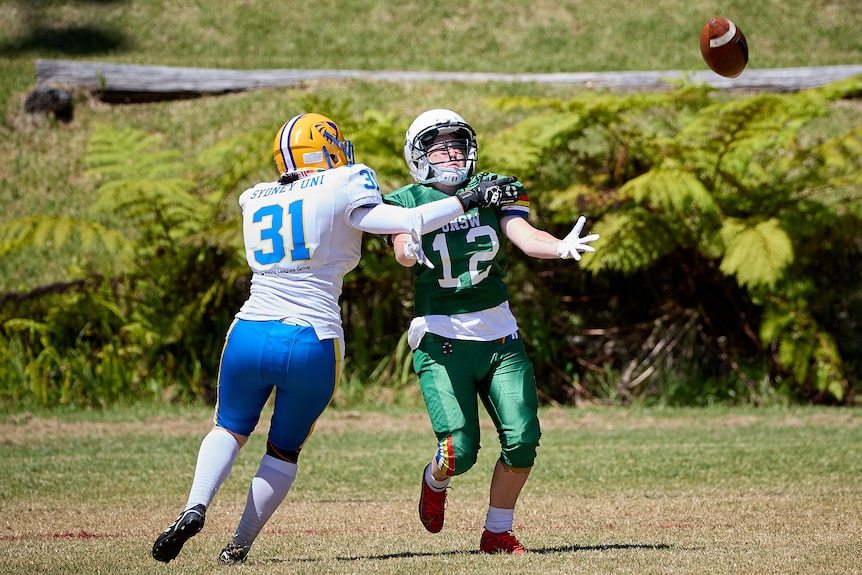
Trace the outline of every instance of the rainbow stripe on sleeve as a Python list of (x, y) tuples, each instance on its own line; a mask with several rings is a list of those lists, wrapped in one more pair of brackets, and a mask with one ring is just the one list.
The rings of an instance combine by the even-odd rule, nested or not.
[(516, 216), (525, 218), (529, 218), (530, 208), (530, 201), (526, 193), (522, 193), (516, 203), (500, 207), (502, 217), (503, 216)]

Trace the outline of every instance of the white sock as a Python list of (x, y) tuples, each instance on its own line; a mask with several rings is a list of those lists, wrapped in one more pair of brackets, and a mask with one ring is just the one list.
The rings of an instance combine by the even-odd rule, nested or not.
[(443, 480), (437, 480), (433, 475), (431, 471), (431, 465), (429, 464), (425, 470), (425, 482), (435, 491), (444, 491), (449, 484), (451, 477), (447, 477)]
[(496, 533), (501, 533), (507, 531), (511, 531), (513, 527), (514, 513), (514, 509), (506, 509), (489, 506), (486, 517), (485, 526), (486, 530)]
[(278, 459), (269, 455), (264, 455), (262, 459), (258, 470), (250, 485), (245, 508), (233, 539), (234, 543), (246, 547), (250, 547), (266, 523), (287, 495), (297, 474), (297, 464)]
[(186, 506), (186, 509), (199, 504), (209, 507), (217, 491), (229, 474), (240, 447), (234, 436), (222, 428), (214, 428), (204, 437), (199, 450), (193, 481)]

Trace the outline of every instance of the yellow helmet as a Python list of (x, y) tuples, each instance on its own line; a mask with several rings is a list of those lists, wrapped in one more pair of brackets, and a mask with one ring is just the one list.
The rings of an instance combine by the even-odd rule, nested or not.
[(336, 123), (325, 116), (315, 113), (305, 113), (293, 117), (280, 128), (274, 140), (274, 160), (280, 174), (305, 170), (319, 171), (353, 164), (353, 148), (351, 143), (345, 139)]

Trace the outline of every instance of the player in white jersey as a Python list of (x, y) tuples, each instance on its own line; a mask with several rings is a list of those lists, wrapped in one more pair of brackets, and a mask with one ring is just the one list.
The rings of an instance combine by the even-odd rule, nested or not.
[(380, 234), (412, 233), (415, 258), (424, 259), (419, 242), (422, 232), (437, 229), (476, 206), (504, 205), (518, 200), (514, 190), (487, 183), (441, 201), (410, 209), (383, 204), (375, 172), (367, 166), (353, 163), (353, 148), (332, 120), (319, 114), (309, 113), (296, 116), (282, 126), (274, 141), (274, 160), (281, 176), (277, 182), (261, 183), (243, 192), (239, 200), (243, 214), (243, 234), (248, 264), (253, 272), (250, 297), (241, 308), (228, 331), (220, 363), (214, 425), (200, 445), (192, 486), (183, 512), (155, 541), (152, 552), (154, 559), (168, 563), (178, 555), (186, 541), (203, 528), (206, 511), (232, 467), (235, 457), (258, 423), (261, 411), (274, 389), (275, 399), (266, 452), (248, 491), (247, 502), (232, 540), (219, 554), (221, 564), (243, 563), (255, 538), (288, 493), (296, 475), (298, 457), (315, 424), (337, 390), (344, 353), (339, 301), (344, 276), (359, 263), (363, 231)]

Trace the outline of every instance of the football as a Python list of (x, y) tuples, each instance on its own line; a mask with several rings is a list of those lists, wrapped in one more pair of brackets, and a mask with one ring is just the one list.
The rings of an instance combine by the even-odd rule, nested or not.
[(710, 19), (702, 29), (700, 39), (701, 52), (704, 60), (711, 70), (724, 77), (733, 78), (739, 76), (745, 68), (748, 62), (748, 48), (747, 41), (743, 33), (734, 23), (727, 19), (719, 17)]

